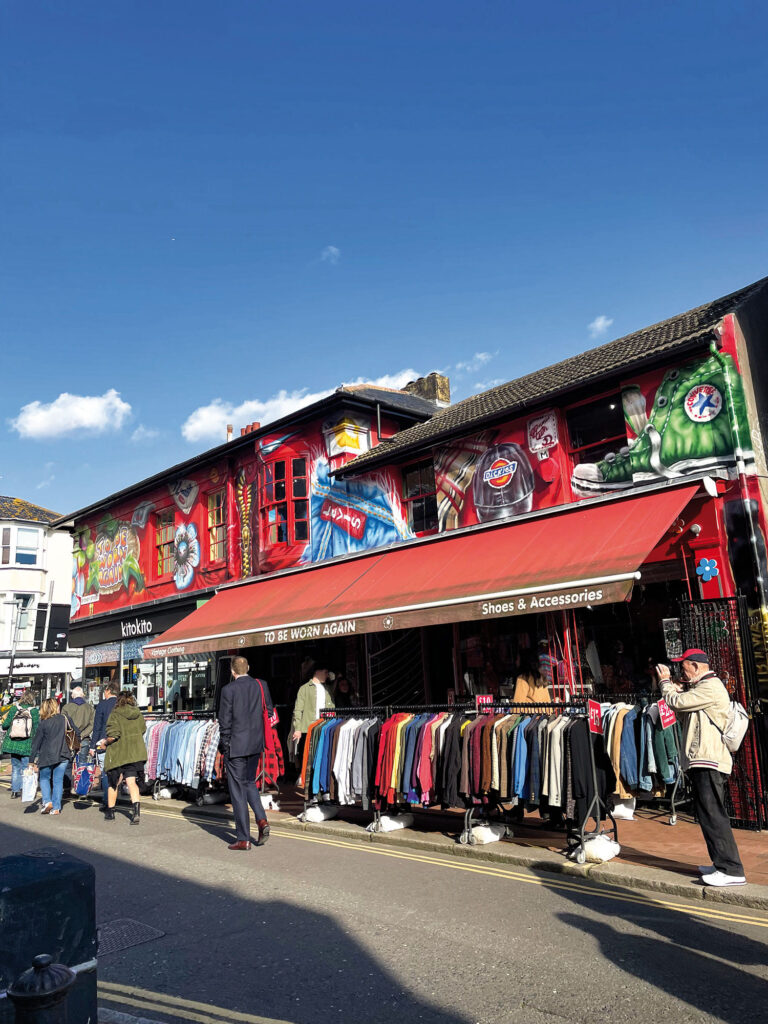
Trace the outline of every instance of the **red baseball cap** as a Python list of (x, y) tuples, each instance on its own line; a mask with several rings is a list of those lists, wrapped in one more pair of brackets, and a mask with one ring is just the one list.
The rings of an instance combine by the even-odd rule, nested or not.
[(702, 649), (688, 649), (679, 657), (669, 659), (673, 662), (681, 662), (686, 660), (699, 663), (709, 664), (709, 657)]

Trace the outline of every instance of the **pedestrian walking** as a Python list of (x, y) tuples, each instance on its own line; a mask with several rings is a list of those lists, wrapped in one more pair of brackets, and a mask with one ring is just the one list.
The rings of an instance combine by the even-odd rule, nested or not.
[(2, 722), (2, 729), (7, 730), (0, 753), (11, 755), (11, 799), (20, 798), (22, 787), (22, 775), (29, 764), (32, 742), (40, 722), (40, 711), (35, 705), (34, 695), (28, 690), (21, 699), (9, 709)]
[(107, 773), (109, 787), (105, 820), (114, 821), (119, 784), (125, 780), (131, 800), (130, 824), (140, 823), (140, 796), (137, 779), (147, 759), (147, 753), (144, 737), (146, 722), (131, 691), (124, 690), (119, 695), (106, 724), (106, 737), (99, 740), (99, 749), (105, 750), (104, 769)]
[(292, 722), (292, 738), (296, 745), (296, 759), (299, 766), (299, 776), (296, 782), (297, 787), (302, 785), (301, 768), (306, 735), (311, 724), (320, 717), (320, 712), (326, 708), (335, 709), (335, 702), (327, 683), (330, 675), (328, 666), (318, 660), (311, 678), (299, 688), (294, 707)]
[(100, 770), (101, 798), (101, 809), (106, 811), (108, 807), (108, 783), (104, 765), (105, 751), (99, 748), (100, 741), (106, 739), (107, 722), (117, 703), (118, 687), (115, 682), (108, 682), (103, 689), (102, 698), (96, 708), (91, 736), (90, 753), (95, 758)]
[(671, 660), (681, 663), (686, 686), (672, 682), (668, 665), (657, 665), (657, 672), (663, 697), (668, 706), (680, 714), (683, 730), (683, 768), (687, 773), (692, 787), (695, 813), (702, 831), (712, 863), (699, 868), (704, 884), (717, 887), (743, 885), (746, 881), (743, 867), (725, 806), (725, 787), (732, 768), (732, 757), (723, 737), (730, 709), (730, 698), (724, 684), (710, 667), (708, 655), (701, 649), (688, 649), (681, 657)]
[(265, 751), (267, 719), (273, 712), (273, 704), (267, 683), (250, 676), (248, 662), (244, 657), (237, 657), (232, 660), (231, 681), (222, 688), (219, 714), (220, 736), (220, 748), (224, 756), (226, 773), (236, 826), (236, 841), (227, 848), (232, 851), (251, 850), (249, 807), (253, 810), (258, 828), (257, 846), (263, 845), (269, 837), (269, 828), (256, 780), (260, 756)]
[(44, 700), (40, 712), (40, 722), (32, 741), (30, 759), (38, 773), (42, 800), (41, 814), (59, 815), (62, 808), (63, 788), (65, 772), (70, 769), (74, 753), (67, 739), (67, 730), (78, 740), (79, 735), (75, 726), (62, 711), (55, 697)]
[(70, 691), (70, 701), (63, 705), (62, 709), (76, 727), (79, 733), (82, 745), (87, 748), (90, 743), (91, 739), (95, 716), (95, 710), (92, 704), (85, 701), (83, 686), (76, 686)]

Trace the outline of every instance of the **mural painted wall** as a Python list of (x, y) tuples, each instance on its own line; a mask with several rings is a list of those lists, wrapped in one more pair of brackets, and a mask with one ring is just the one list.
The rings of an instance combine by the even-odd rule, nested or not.
[(481, 432), (440, 449), (434, 457), (439, 529), (443, 531), (488, 522), (512, 518), (530, 511), (564, 503), (568, 498), (564, 483), (566, 467), (561, 445), (559, 415), (554, 409), (504, 426)]
[[(336, 480), (331, 472), (371, 447), (374, 432), (371, 418), (358, 412), (344, 412), (293, 432), (264, 436), (258, 440), (257, 461), (242, 470), (238, 485), (238, 501), (242, 488), (241, 525), (253, 532), (252, 559), (262, 574), (295, 565), (307, 564), (404, 540), (414, 536), (407, 523), (400, 497), (400, 477), (396, 471), (383, 470), (354, 480)], [(383, 432), (394, 432), (394, 425), (384, 421)]]
[(226, 477), (224, 466), (214, 466), (171, 481), (133, 503), (127, 502), (113, 507), (93, 521), (76, 522), (73, 543), (71, 618), (77, 620), (223, 582), (227, 577), (226, 544)]
[[(601, 453), (590, 462), (590, 445), (582, 452), (569, 432), (567, 411), (551, 409), (471, 436), (439, 449), (434, 458), (440, 531), (493, 521), (512, 519), (522, 514), (586, 498), (622, 492), (652, 483), (680, 479), (695, 473), (723, 471), (733, 479), (736, 465), (731, 427), (731, 415), (747, 424), (744, 390), (736, 361), (729, 352), (721, 352), (694, 359), (666, 371), (656, 370), (628, 381), (618, 389), (623, 417), (618, 413), (620, 438), (608, 452), (598, 443), (591, 447)], [(753, 451), (744, 452), (748, 472), (754, 473)], [(589, 402), (578, 407), (588, 410)]]
[[(733, 473), (736, 463), (731, 425), (731, 415), (746, 425), (747, 415), (743, 384), (733, 356), (725, 352), (697, 358), (665, 372), (661, 378), (657, 370), (622, 387), (622, 402), (628, 443), (595, 463), (582, 463), (574, 468), (572, 482), (575, 496), (585, 496), (631, 488), (638, 485), (681, 478), (691, 474), (725, 469)], [(745, 451), (745, 458), (754, 473), (754, 452)]]

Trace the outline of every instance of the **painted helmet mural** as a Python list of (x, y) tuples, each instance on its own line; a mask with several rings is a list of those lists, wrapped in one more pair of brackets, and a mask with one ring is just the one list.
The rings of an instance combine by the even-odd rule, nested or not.
[(472, 484), (473, 499), (479, 522), (485, 522), (508, 518), (528, 512), (532, 509), (534, 486), (534, 474), (528, 457), (520, 446), (511, 442), (496, 445), (486, 450), (478, 461)]

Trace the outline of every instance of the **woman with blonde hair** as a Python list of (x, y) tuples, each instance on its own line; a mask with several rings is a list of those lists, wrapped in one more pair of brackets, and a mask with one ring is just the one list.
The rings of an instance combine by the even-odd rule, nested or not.
[(40, 722), (32, 741), (30, 756), (31, 760), (39, 774), (39, 781), (43, 805), (41, 813), (46, 814), (57, 815), (61, 814), (64, 778), (74, 756), (67, 742), (66, 734), (68, 726), (79, 741), (79, 733), (67, 716), (61, 713), (61, 709), (56, 699), (50, 698), (43, 701), (40, 711)]

